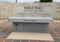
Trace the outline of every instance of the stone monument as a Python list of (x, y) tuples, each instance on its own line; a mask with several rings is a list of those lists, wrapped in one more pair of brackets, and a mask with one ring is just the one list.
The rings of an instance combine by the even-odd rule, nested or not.
[[(53, 12), (53, 10), (51, 8), (52, 6), (50, 7), (50, 6), (45, 6), (45, 7), (41, 6), (39, 4), (35, 3), (34, 4), (26, 4), (26, 5), (24, 5), (24, 7), (23, 6), (20, 6), (20, 7), (15, 7), (17, 13), (16, 13), (16, 16), (10, 17), (9, 18), (8, 21), (13, 23), (13, 29), (12, 30), (13, 32), (7, 37), (7, 39), (12, 39), (12, 42), (45, 42), (46, 41), (46, 42), (54, 42), (54, 40), (50, 34), (49, 32), (49, 23), (53, 22), (53, 20), (52, 17), (48, 17), (53, 15), (50, 15), (52, 11)], [(40, 14), (45, 14), (43, 16), (41, 15)], [(39, 14), (38, 16), (37, 14)], [(29, 5), (30, 5), (30, 6)], [(49, 9), (50, 8), (50, 9)], [(49, 15), (48, 14), (49, 14)]]
[(13, 22), (13, 32), (42, 32), (49, 33), (49, 23), (54, 21), (52, 20), (54, 19), (47, 17), (39, 17), (41, 18), (35, 17), (10, 17), (9, 20), (11, 22)]

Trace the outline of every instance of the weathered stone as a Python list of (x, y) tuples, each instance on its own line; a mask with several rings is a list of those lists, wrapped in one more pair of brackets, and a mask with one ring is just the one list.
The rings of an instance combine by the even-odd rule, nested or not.
[[(53, 6), (55, 5), (53, 3), (31, 3), (31, 4), (30, 3), (27, 4), (27, 3), (0, 3), (0, 15), (1, 17), (7, 18), (12, 16), (16, 16), (17, 15), (22, 17), (23, 16), (23, 17), (28, 17), (29, 16), (29, 17), (41, 17), (41, 16), (46, 17), (47, 16), (47, 17), (53, 17), (54, 14), (54, 12), (53, 12), (54, 10), (53, 9), (55, 8)], [(29, 10), (30, 12), (27, 12), (28, 10), (24, 12), (24, 10), (22, 8), (26, 6), (30, 6), (30, 7), (38, 7), (38, 6), (41, 7), (41, 9), (37, 9), (37, 10), (36, 9)], [(20, 10), (22, 10), (20, 11)], [(24, 14), (24, 13), (26, 13)], [(40, 10), (40, 11), (39, 10)], [(29, 14), (28, 14), (29, 13)]]
[(54, 19), (47, 17), (39, 17), (41, 18), (33, 17), (10, 17), (9, 20), (11, 22), (13, 22), (13, 31), (15, 32), (19, 31), (17, 32), (49, 32), (49, 23), (54, 21), (52, 20)]

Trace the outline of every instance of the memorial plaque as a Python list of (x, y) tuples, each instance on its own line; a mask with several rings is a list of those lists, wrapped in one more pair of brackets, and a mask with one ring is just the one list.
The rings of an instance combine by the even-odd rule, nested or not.
[(54, 13), (54, 9), (53, 11), (54, 8), (52, 4), (48, 5), (45, 5), (37, 3), (33, 4), (35, 3), (30, 4), (24, 3), (26, 4), (22, 4), (19, 6), (14, 7), (14, 9), (16, 16), (25, 17), (52, 17), (53, 19)]

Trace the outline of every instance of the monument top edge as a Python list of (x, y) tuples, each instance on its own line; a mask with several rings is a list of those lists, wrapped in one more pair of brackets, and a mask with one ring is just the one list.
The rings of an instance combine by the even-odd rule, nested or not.
[(9, 19), (53, 19), (50, 17), (9, 17)]
[(44, 23), (48, 23), (53, 22), (53, 19), (49, 17), (10, 17), (8, 20), (11, 22), (33, 22), (42, 23), (40, 22)]

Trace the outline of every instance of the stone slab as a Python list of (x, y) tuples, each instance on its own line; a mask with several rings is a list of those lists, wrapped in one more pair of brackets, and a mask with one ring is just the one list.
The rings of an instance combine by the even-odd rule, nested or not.
[(10, 17), (8, 20), (11, 22), (28, 22), (35, 23), (33, 22), (38, 23), (48, 23), (53, 22), (53, 19), (49, 17)]
[(50, 34), (51, 33), (37, 33), (25, 32), (12, 32), (7, 38), (7, 39), (18, 40), (37, 40), (50, 41), (54, 41), (54, 40)]

